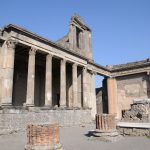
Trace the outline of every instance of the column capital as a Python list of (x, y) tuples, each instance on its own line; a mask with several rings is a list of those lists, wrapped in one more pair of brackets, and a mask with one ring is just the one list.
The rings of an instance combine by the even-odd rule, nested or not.
[(85, 65), (82, 70), (84, 72), (88, 71), (87, 70), (87, 67)]
[(15, 49), (17, 42), (16, 41), (12, 39), (8, 39), (6, 42), (7, 47), (10, 49)]
[(96, 71), (92, 70), (90, 70), (90, 72), (92, 75), (96, 75), (98, 73)]
[(74, 64), (71, 66), (76, 67), (79, 65), (77, 63), (72, 63)]
[(66, 63), (66, 59), (64, 58), (62, 58), (61, 61), (61, 63)]
[(53, 56), (53, 54), (49, 53), (47, 54), (46, 55), (47, 58), (52, 58)]
[(35, 55), (37, 50), (35, 47), (31, 47), (30, 52), (29, 50), (29, 55)]

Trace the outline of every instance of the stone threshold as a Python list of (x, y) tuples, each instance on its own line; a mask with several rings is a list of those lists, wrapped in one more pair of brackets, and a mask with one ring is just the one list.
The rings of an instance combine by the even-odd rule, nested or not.
[(143, 123), (139, 123), (125, 122), (118, 122), (117, 125), (117, 127), (126, 128), (137, 128), (150, 129), (150, 121), (149, 123), (145, 123), (141, 122)]

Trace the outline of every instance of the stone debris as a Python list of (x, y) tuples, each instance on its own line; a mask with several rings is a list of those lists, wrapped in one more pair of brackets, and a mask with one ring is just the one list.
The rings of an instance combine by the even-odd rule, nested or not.
[(146, 100), (134, 100), (132, 105), (131, 103), (131, 109), (129, 110), (124, 110), (123, 113), (122, 117), (122, 121), (137, 122), (150, 122), (150, 100), (148, 99)]

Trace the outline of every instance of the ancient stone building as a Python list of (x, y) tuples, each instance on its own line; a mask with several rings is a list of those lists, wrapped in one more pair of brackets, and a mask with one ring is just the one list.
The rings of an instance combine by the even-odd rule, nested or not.
[(27, 30), (15, 25), (10, 24), (1, 29), (0, 30), (0, 109), (0, 128), (23, 128), (28, 122), (45, 121), (50, 121), (52, 117), (57, 119), (62, 125), (80, 124), (90, 122), (91, 118), (95, 118), (96, 110), (95, 77), (95, 75), (99, 75), (104, 76), (103, 87), (104, 94), (103, 105), (106, 109), (101, 109), (107, 112), (116, 115), (117, 118), (120, 118), (122, 110), (127, 109), (130, 105), (132, 100), (139, 97), (144, 98), (149, 97), (149, 77), (150, 63), (149, 59), (144, 61), (123, 65), (109, 66), (105, 67), (97, 64), (94, 62), (92, 54), (93, 54), (91, 40), (91, 30), (80, 17), (75, 15), (71, 19), (68, 34), (61, 39), (55, 42), (50, 41)]

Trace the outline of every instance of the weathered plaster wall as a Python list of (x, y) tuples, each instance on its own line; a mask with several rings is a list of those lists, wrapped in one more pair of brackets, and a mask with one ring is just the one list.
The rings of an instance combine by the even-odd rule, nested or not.
[(134, 99), (150, 98), (150, 87), (149, 76), (145, 73), (141, 74), (131, 75), (130, 76), (118, 77), (117, 80), (118, 97), (118, 112), (120, 119), (121, 117), (122, 110), (130, 109), (130, 104), (132, 104)]

